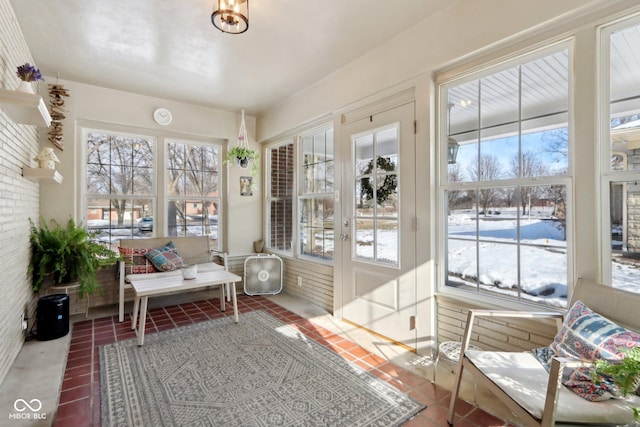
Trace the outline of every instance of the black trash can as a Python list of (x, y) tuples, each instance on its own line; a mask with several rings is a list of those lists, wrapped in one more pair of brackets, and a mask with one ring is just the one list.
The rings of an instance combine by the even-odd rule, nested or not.
[(37, 339), (41, 341), (51, 340), (65, 336), (69, 331), (69, 296), (65, 294), (54, 294), (41, 297), (38, 302), (37, 309)]

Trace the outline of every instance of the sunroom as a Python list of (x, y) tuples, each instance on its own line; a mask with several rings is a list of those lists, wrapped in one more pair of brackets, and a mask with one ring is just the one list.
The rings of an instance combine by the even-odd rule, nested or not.
[[(117, 251), (121, 238), (208, 236), (211, 250), (225, 257), (228, 270), (244, 280), (246, 259), (264, 251), (283, 260), (282, 291), (276, 295), (245, 296), (242, 280), (236, 284), (240, 312), (264, 310), (317, 320), (315, 334), (333, 334), (367, 352), (345, 356), (425, 405), (408, 424), (433, 425), (443, 422), (456, 365), (443, 354), (441, 344), (461, 342), (469, 309), (498, 309), (567, 312), (575, 283), (581, 278), (599, 283), (603, 300), (612, 288), (640, 295), (640, 227), (637, 214), (640, 174), (640, 4), (629, 0), (515, 1), (499, 0), (479, 5), (474, 0), (415, 2), (401, 1), (396, 12), (379, 2), (316, 5), (311, 2), (237, 2), (250, 8), (249, 27), (241, 34), (226, 34), (211, 25), (211, 4), (176, 5), (164, 0), (155, 5), (45, 4), (0, 0), (2, 78), (0, 82), (0, 199), (2, 203), (2, 281), (0, 395), (12, 409), (16, 399), (48, 401), (46, 423), (62, 425), (102, 424), (99, 353), (92, 344), (88, 383), (65, 384), (77, 331), (89, 327), (93, 343), (130, 337), (115, 315), (108, 338), (102, 336), (103, 321), (118, 312), (117, 266), (99, 270), (100, 291), (85, 298), (72, 297), (71, 334), (50, 342), (26, 341), (41, 294), (31, 291), (29, 219), (64, 222), (72, 218), (96, 234), (97, 240)], [(45, 76), (35, 87), (49, 111), (51, 84), (68, 91), (57, 126), (18, 123), (8, 93), (18, 89), (17, 65), (33, 63)], [(549, 345), (557, 332), (552, 324), (495, 321), (486, 323), (471, 344), (485, 350), (524, 351)], [(16, 386), (16, 370), (38, 345), (57, 360), (52, 391), (41, 397)], [(466, 378), (460, 418), (476, 424), (520, 422)], [(164, 323), (179, 326), (189, 310), (212, 297), (197, 293), (168, 297), (149, 306), (157, 332)], [(54, 147), (56, 179), (29, 178), (39, 152)], [(226, 161), (228, 151), (243, 145), (260, 155), (253, 170)], [(126, 310), (133, 309), (134, 292), (126, 292)]]

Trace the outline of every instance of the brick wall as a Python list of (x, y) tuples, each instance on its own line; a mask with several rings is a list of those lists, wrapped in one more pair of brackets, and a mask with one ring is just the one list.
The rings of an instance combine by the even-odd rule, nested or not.
[[(37, 298), (31, 290), (31, 283), (26, 273), (30, 257), (28, 217), (36, 220), (39, 216), (39, 184), (22, 177), (22, 167), (36, 166), (32, 160), (39, 150), (39, 132), (43, 133), (47, 130), (13, 123), (0, 107), (0, 294), (2, 298), (0, 309), (0, 382), (2, 382), (23, 344), (25, 336), (20, 327), (20, 314), (27, 311), (33, 319)], [(15, 74), (17, 66), (28, 62), (33, 64), (33, 60), (20, 29), (9, 0), (0, 0), (0, 87), (7, 89), (16, 89), (20, 81)], [(55, 190), (54, 184), (43, 184), (43, 189)], [(40, 93), (46, 93), (46, 85), (39, 83)]]
[[(477, 320), (477, 326), (474, 326), (471, 343), (485, 350), (518, 351), (524, 351), (548, 345), (552, 342), (557, 330), (555, 321), (546, 321), (542, 322), (518, 319), (510, 319), (506, 321), (484, 318)], [(440, 295), (437, 298), (437, 338), (439, 343), (446, 341), (460, 341), (464, 332), (468, 310), (472, 308), (481, 308)]]
[(283, 289), (286, 293), (319, 306), (333, 314), (333, 266), (314, 263), (296, 259), (284, 258), (284, 274)]

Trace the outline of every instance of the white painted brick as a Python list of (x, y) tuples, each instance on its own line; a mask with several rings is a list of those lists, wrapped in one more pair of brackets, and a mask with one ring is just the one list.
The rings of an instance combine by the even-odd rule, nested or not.
[[(25, 341), (19, 322), (20, 315), (26, 308), (30, 308), (29, 317), (35, 317), (34, 309), (37, 296), (32, 292), (30, 281), (26, 274), (30, 255), (28, 217), (37, 217), (39, 213), (39, 185), (26, 179), (21, 176), (22, 167), (30, 165), (31, 159), (39, 150), (39, 135), (41, 131), (34, 127), (12, 123), (0, 108), (0, 260), (0, 293), (3, 299), (0, 309), (0, 380), (1, 383)], [(0, 0), (0, 49), (3, 59), (0, 75), (5, 87), (11, 89), (18, 87), (19, 80), (15, 74), (15, 67), (28, 61), (34, 63), (9, 2)]]

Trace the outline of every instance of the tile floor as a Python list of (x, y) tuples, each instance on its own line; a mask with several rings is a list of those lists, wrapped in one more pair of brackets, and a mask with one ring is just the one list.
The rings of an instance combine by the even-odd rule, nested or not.
[[(376, 338), (360, 329), (345, 325), (313, 306), (297, 303), (285, 295), (269, 297), (239, 295), (238, 306), (241, 313), (256, 310), (264, 310), (283, 321), (297, 328), (308, 336), (410, 395), (415, 399), (426, 404), (427, 408), (407, 422), (405, 426), (448, 426), (446, 416), (450, 393), (444, 388), (437, 386), (430, 381), (431, 376), (420, 365), (420, 357)], [(56, 415), (52, 424), (57, 427), (101, 426), (98, 346), (135, 337), (135, 333), (131, 331), (129, 321), (118, 323), (116, 313), (111, 313), (101, 317), (82, 319), (73, 323), (67, 360)], [(229, 309), (225, 314), (219, 310), (219, 299), (214, 298), (183, 302), (177, 305), (161, 306), (151, 307), (147, 321), (147, 334), (233, 314)], [(457, 406), (456, 427), (484, 427), (509, 425), (505, 422), (461, 400)], [(101, 316), (95, 312), (91, 316)], [(363, 334), (369, 337), (360, 338)]]

